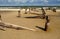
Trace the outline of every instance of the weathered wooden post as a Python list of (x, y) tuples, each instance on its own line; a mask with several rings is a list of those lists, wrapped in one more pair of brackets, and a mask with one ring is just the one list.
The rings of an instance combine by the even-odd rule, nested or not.
[(46, 19), (45, 26), (44, 32), (45, 31), (47, 31), (49, 22), (49, 19), (47, 15), (45, 19)]
[(21, 17), (20, 11), (21, 13), (20, 9), (18, 12), (18, 16), (16, 17)]
[(42, 12), (42, 14), (41, 18), (45, 19), (43, 18), (45, 18), (45, 14), (46, 14), (43, 8), (41, 8)]
[(25, 9), (25, 14), (27, 14), (27, 9)]
[(0, 15), (0, 19), (2, 22), (1, 13)]
[(29, 7), (29, 14), (31, 10)]
[(41, 8), (43, 16), (45, 14), (46, 14), (43, 8)]

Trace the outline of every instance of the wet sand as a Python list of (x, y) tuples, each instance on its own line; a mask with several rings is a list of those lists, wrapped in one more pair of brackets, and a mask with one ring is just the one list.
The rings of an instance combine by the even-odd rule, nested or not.
[[(30, 18), (32, 19), (28, 18), (24, 18), (24, 17), (31, 16), (38, 16), (34, 14), (31, 14), (27, 13), (29, 14), (24, 14), (24, 12), (21, 12), (21, 17), (18, 18), (17, 16), (18, 14), (17, 10), (16, 12), (11, 12), (7, 11), (5, 12), (0, 12), (0, 13), (2, 16), (3, 23), (4, 22), (10, 23), (14, 24), (26, 27), (36, 29), (38, 31), (34, 31), (24, 30), (18, 30), (6, 28), (3, 28), (7, 31), (4, 31), (0, 30), (0, 39), (60, 39), (60, 12), (58, 12), (46, 11), (47, 14), (45, 15), (48, 15), (50, 20), (50, 25), (49, 23), (48, 30), (46, 32), (42, 30), (36, 28), (35, 26), (37, 26), (44, 27), (45, 19), (35, 18)], [(39, 15), (41, 13), (40, 11)]]

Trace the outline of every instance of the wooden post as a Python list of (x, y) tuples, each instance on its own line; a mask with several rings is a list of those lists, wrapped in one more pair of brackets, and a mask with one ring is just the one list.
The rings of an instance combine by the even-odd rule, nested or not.
[(44, 31), (47, 31), (48, 27), (49, 19), (47, 15), (46, 18), (45, 27)]
[(40, 17), (44, 19), (45, 18), (45, 14), (46, 14), (43, 8), (41, 8), (42, 12), (42, 17)]
[(30, 10), (31, 10), (29, 7), (29, 12), (30, 14)]
[(2, 22), (1, 13), (0, 15), (0, 19)]
[(17, 18), (18, 17), (20, 17), (21, 16), (20, 11), (19, 9), (18, 14)]
[(42, 10), (42, 14), (45, 15), (46, 14), (43, 8), (40, 10)]
[(27, 9), (25, 9), (25, 14), (27, 14)]

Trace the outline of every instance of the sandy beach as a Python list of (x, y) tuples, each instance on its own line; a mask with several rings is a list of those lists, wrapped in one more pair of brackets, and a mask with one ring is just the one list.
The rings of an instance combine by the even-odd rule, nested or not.
[[(7, 31), (4, 31), (0, 30), (0, 39), (60, 39), (60, 11), (56, 12), (54, 12), (50, 10), (46, 10), (46, 15), (48, 15), (50, 20), (50, 25), (49, 23), (48, 30), (46, 31), (44, 31), (40, 29), (38, 29), (34, 26), (37, 26), (44, 27), (45, 19), (35, 18), (25, 18), (23, 17), (33, 16), (37, 16), (39, 15), (31, 14), (27, 13), (29, 14), (24, 14), (23, 10), (21, 13), (21, 17), (17, 17), (18, 13), (17, 11), (11, 11), (13, 12), (9, 11), (0, 11), (0, 13), (2, 17), (2, 21), (5, 22), (13, 24), (22, 26), (34, 29), (38, 30), (37, 31), (33, 31), (25, 30), (18, 30), (7, 28), (3, 28)], [(42, 13), (41, 10), (38, 14)]]

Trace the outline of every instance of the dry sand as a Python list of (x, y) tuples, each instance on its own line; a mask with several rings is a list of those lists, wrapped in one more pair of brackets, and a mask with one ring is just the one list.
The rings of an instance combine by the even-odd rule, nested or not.
[[(17, 11), (15, 12), (11, 12), (5, 11), (7, 12), (0, 12), (2, 16), (2, 20), (5, 22), (6, 22), (18, 25), (31, 28), (38, 30), (34, 32), (35, 31), (23, 30), (17, 30), (13, 29), (5, 28), (6, 31), (4, 31), (0, 30), (0, 39), (60, 39), (60, 12), (58, 12), (46, 11), (46, 12), (49, 17), (50, 21), (50, 25), (48, 26), (48, 30), (46, 32), (42, 30), (36, 28), (35, 26), (45, 27), (44, 26), (44, 24), (45, 20), (43, 19), (38, 18), (37, 20), (37, 18), (33, 19), (35, 18), (29, 19), (30, 18), (25, 18), (23, 17), (31, 16), (35, 16), (37, 15), (29, 14), (21, 14), (21, 17), (18, 18), (17, 15), (18, 12)], [(41, 12), (40, 11), (40, 13), (41, 13)]]

